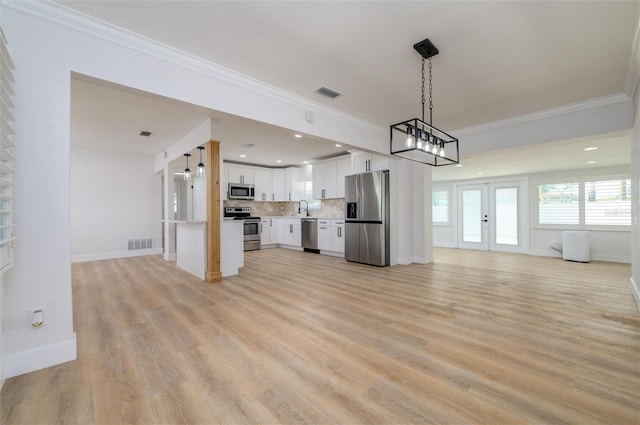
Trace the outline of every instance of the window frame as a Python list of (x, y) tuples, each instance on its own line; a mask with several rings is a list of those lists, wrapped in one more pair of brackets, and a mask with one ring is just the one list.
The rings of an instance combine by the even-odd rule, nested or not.
[[(549, 178), (539, 179), (532, 183), (533, 206), (532, 211), (535, 217), (533, 227), (535, 229), (546, 230), (581, 230), (604, 231), (620, 231), (627, 232), (631, 230), (631, 225), (608, 225), (586, 224), (585, 213), (586, 200), (585, 187), (586, 182), (590, 182), (616, 180), (623, 180), (630, 179), (630, 174), (605, 174), (601, 175), (593, 174), (568, 177)], [(547, 184), (571, 183), (578, 182), (579, 202), (579, 217), (578, 224), (540, 224), (540, 217), (539, 186)]]
[[(433, 187), (431, 192), (432, 196), (432, 218), (431, 222), (432, 226), (440, 226), (444, 227), (447, 226), (451, 226), (451, 203), (452, 205), (451, 198), (451, 192), (450, 188), (446, 187)], [(446, 222), (439, 221), (438, 223), (433, 220), (433, 194), (436, 192), (447, 192), (447, 218)]]

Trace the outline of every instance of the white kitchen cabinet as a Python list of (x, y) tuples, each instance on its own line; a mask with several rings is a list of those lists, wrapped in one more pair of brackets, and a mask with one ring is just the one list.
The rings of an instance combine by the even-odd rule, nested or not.
[(297, 168), (290, 168), (285, 170), (285, 201), (293, 201), (297, 202), (304, 198), (304, 194), (302, 189), (302, 185), (299, 179), (300, 170)]
[(255, 188), (255, 194), (254, 201), (273, 201), (273, 189), (272, 174), (276, 172), (269, 169), (263, 168), (254, 168)]
[(353, 152), (351, 155), (351, 170), (353, 174), (380, 170), (387, 170), (389, 167), (388, 157), (367, 152)]
[(272, 170), (272, 180), (273, 192), (272, 197), (268, 200), (279, 201), (287, 201), (285, 182), (286, 174), (285, 170)]
[(278, 219), (272, 218), (270, 219), (269, 220), (269, 243), (272, 244), (278, 244), (280, 239), (279, 238), (279, 230)]
[(344, 237), (345, 223), (344, 219), (334, 219), (330, 221), (330, 250), (335, 252), (344, 253), (345, 241)]
[(279, 244), (279, 236), (278, 219), (274, 218), (261, 218), (261, 245), (275, 245)]
[(261, 245), (268, 245), (271, 243), (270, 240), (270, 219), (265, 219), (264, 217), (261, 221), (260, 231), (261, 239)]
[(351, 174), (351, 158), (348, 156), (347, 156), (336, 159), (336, 198), (345, 198), (345, 177)]
[(224, 163), (223, 162), (222, 168), (221, 177), (220, 175), (221, 181), (220, 192), (223, 200), (225, 201), (228, 200), (228, 165)]
[(329, 161), (320, 162), (313, 164), (313, 168), (312, 172), (313, 176), (313, 199), (319, 199), (334, 198), (336, 194), (336, 160), (327, 160)]
[(255, 171), (253, 167), (244, 166), (232, 164), (229, 164), (227, 168), (227, 179), (228, 183), (251, 184), (255, 184)]
[(312, 173), (313, 175), (313, 198), (317, 199), (340, 198), (344, 198), (344, 179), (346, 175), (350, 174), (350, 158), (346, 156), (340, 158), (319, 162), (313, 165)]
[(278, 219), (279, 235), (279, 244), (281, 245), (293, 247), (301, 247), (301, 223), (300, 219)]
[(326, 219), (317, 219), (317, 243), (318, 249), (322, 251), (331, 250), (331, 237), (330, 220)]

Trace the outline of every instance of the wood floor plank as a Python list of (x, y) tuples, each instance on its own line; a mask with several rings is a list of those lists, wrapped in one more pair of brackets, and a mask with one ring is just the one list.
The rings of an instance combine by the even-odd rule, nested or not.
[(346, 262), (342, 259), (282, 249), (245, 252), (245, 265), (238, 274), (212, 286), (203, 282), (156, 255), (72, 264), (74, 323), (78, 345), (78, 360), (6, 380), (0, 396), (0, 419), (3, 424), (85, 423), (114, 424), (200, 423), (205, 424), (341, 423), (548, 424), (639, 424), (640, 415), (640, 318), (629, 289), (630, 265), (598, 262), (575, 263), (553, 258), (436, 248), (434, 263), (381, 268)]

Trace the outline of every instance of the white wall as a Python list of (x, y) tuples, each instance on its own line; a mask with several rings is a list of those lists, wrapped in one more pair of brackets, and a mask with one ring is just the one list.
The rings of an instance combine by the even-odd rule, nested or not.
[[(450, 225), (446, 226), (440, 225), (433, 226), (434, 245), (442, 247), (457, 247), (457, 185), (488, 183), (492, 181), (514, 181), (526, 178), (529, 180), (529, 208), (524, 212), (529, 214), (528, 236), (529, 240), (525, 252), (534, 255), (562, 257), (561, 253), (552, 249), (549, 245), (553, 242), (562, 242), (562, 229), (550, 229), (538, 228), (535, 222), (535, 214), (537, 190), (537, 185), (541, 180), (568, 177), (625, 175), (629, 173), (628, 166), (581, 170), (574, 170), (519, 176), (505, 176), (495, 180), (487, 179), (468, 180), (453, 182), (433, 182), (433, 189), (449, 189), (450, 199)], [(623, 230), (590, 230), (591, 257), (593, 260), (631, 263), (631, 230), (627, 228)]]
[[(11, 45), (16, 67), (16, 141), (17, 147), (16, 182), (18, 227), (14, 266), (7, 277), (3, 323), (6, 376), (13, 376), (73, 359), (77, 356), (73, 328), (71, 282), (70, 139), (70, 73), (75, 72), (194, 104), (376, 151), (387, 151), (388, 131), (337, 112), (189, 56), (166, 50), (146, 40), (130, 37), (104, 26), (95, 31), (84, 21), (48, 2), (16, 2), (2, 5), (2, 28)], [(41, 306), (47, 307), (48, 325), (35, 332), (29, 327), (31, 310)], [(313, 111), (317, 117), (314, 123), (306, 123), (305, 111)]]
[[(631, 289), (639, 310), (640, 310), (640, 85), (636, 80), (636, 90), (634, 98), (635, 118), (631, 141), (631, 154), (632, 162), (631, 167), (632, 209), (631, 255), (632, 261)], [(640, 53), (636, 52), (636, 58), (640, 58)], [(636, 48), (640, 48), (636, 43)]]
[[(161, 176), (153, 173), (154, 158), (91, 150), (72, 149), (70, 167), (70, 213), (71, 255), (72, 261), (83, 261), (162, 253), (161, 238)], [(154, 249), (127, 251), (127, 239), (152, 238), (154, 242)]]

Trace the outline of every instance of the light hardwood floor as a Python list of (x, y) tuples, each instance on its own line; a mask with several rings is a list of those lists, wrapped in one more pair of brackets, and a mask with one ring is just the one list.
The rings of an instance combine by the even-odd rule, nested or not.
[(2, 424), (176, 423), (235, 424), (315, 423), (566, 424), (640, 424), (640, 318), (629, 289), (630, 266), (610, 263), (569, 263), (559, 259), (436, 248), (434, 264), (380, 268), (348, 263), (342, 259), (279, 249), (247, 252), (241, 274), (217, 284), (205, 284), (156, 256), (73, 264), (74, 323), (78, 344), (78, 360), (6, 380), (0, 399)]

